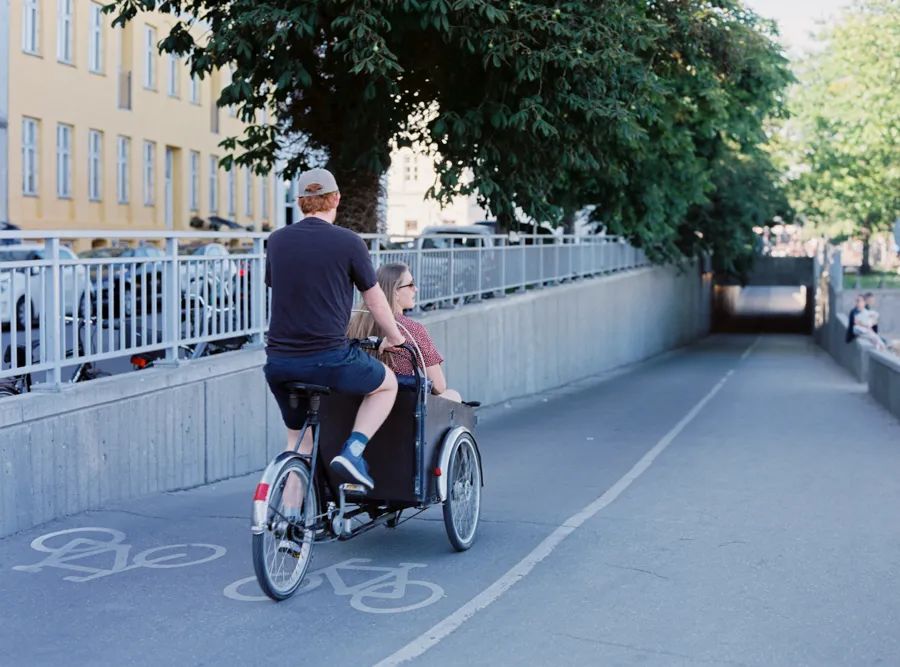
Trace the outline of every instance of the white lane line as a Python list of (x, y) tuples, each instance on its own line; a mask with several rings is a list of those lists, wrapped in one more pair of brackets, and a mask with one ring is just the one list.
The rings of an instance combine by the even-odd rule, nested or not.
[[(535, 566), (551, 554), (560, 543), (580, 526), (614, 501), (641, 475), (699, 413), (703, 408), (722, 388), (735, 370), (731, 368), (712, 389), (621, 478), (599, 497), (559, 526), (532, 551), (496, 581), (452, 614), (394, 653), (377, 663), (375, 667), (387, 667), (400, 664), (418, 657), (436, 645), (480, 611), (498, 599), (517, 582), (529, 574)], [(760, 339), (756, 339), (744, 354), (748, 354)]]
[(744, 361), (750, 356), (757, 346), (761, 340), (761, 336), (757, 336), (757, 337), (753, 342), (743, 353), (740, 358), (740, 361)]

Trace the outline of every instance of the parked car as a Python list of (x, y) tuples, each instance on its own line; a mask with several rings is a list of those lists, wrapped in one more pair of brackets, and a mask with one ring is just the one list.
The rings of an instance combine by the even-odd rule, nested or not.
[[(4, 263), (24, 261), (45, 260), (49, 258), (49, 253), (42, 244), (17, 244), (0, 247), (0, 275), (8, 275), (6, 279), (0, 278), (0, 322), (9, 323), (13, 310), (19, 327), (25, 328), (26, 323), (28, 287), (30, 285), (30, 294), (32, 321), (36, 322), (43, 308), (44, 293), (43, 287), (50, 274), (48, 267), (40, 266), (14, 269), (4, 268)], [(65, 314), (70, 316), (82, 312), (85, 299), (93, 288), (86, 267), (79, 265), (61, 266), (61, 297), (65, 304)], [(63, 260), (76, 260), (78, 256), (70, 249), (61, 245), (59, 257)], [(17, 278), (15, 274), (19, 274), (26, 279)]]
[[(106, 318), (131, 315), (132, 309), (137, 313), (144, 313), (144, 297), (148, 300), (147, 310), (148, 314), (160, 310), (163, 298), (163, 286), (164, 262), (158, 261), (128, 262), (132, 259), (164, 258), (163, 251), (152, 245), (141, 245), (136, 247), (109, 249), (102, 250), (112, 251), (105, 255), (117, 260), (108, 267), (96, 265), (95, 284), (99, 287), (92, 300), (93, 307)], [(96, 275), (102, 276), (97, 281)]]
[(454, 294), (468, 294), (468, 298), (473, 298), (480, 285), (485, 288), (482, 294), (488, 294), (497, 270), (497, 253), (494, 249), (492, 231), (489, 227), (480, 225), (457, 226), (451, 225), (427, 226), (420, 236), (415, 239), (414, 248), (421, 252), (420, 265), (412, 268), (415, 274), (417, 268), (419, 275), (414, 276), (420, 286), (419, 294), (420, 300), (427, 301), (449, 294), (448, 281), (452, 273)]

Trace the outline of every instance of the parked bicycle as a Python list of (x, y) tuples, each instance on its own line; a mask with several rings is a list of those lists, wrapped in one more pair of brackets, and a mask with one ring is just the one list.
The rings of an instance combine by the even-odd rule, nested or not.
[[(0, 396), (9, 396), (27, 393), (32, 390), (33, 382), (32, 373), (27, 372), (0, 380)], [(81, 361), (76, 365), (73, 373), (67, 383), (72, 384), (82, 382), (111, 375), (99, 369), (90, 361)], [(97, 319), (94, 315), (90, 318), (67, 316), (63, 319), (67, 325), (76, 324), (77, 328), (76, 336), (79, 343), (77, 350), (83, 352), (86, 348), (85, 330), (89, 323), (93, 329), (97, 327)], [(29, 360), (28, 349), (26, 345), (16, 345), (15, 347), (11, 344), (5, 348), (3, 355), (3, 363), (8, 366), (13, 366), (13, 355), (15, 355), (15, 367), (25, 367)], [(31, 342), (31, 359), (40, 359), (40, 340)], [(65, 350), (65, 357), (70, 358), (76, 357), (76, 348), (70, 347)]]

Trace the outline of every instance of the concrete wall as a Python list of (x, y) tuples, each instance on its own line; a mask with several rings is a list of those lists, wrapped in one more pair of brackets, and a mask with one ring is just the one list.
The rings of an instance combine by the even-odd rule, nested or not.
[(815, 281), (814, 259), (805, 257), (782, 257), (756, 256), (747, 281), (747, 285), (762, 286), (793, 285), (813, 285)]
[[(246, 351), (193, 361), (174, 369), (156, 368), (67, 387), (59, 394), (33, 394), (0, 400), (0, 537), (68, 514), (151, 493), (192, 487), (258, 470), (283, 446), (284, 429), (261, 372), (264, 352)], [(708, 333), (710, 281), (694, 268), (681, 273), (672, 268), (650, 268), (554, 287), (422, 317), (446, 358), (447, 380), (467, 397), (491, 403), (548, 389), (683, 345)]]
[(819, 344), (842, 366), (855, 376), (858, 381), (863, 382), (867, 381), (869, 370), (869, 354), (873, 351), (871, 346), (860, 343), (856, 338), (849, 343), (845, 340), (847, 325), (847, 315), (833, 312), (830, 318), (818, 333)]
[(868, 380), (868, 388), (871, 395), (894, 415), (900, 419), (900, 360), (897, 356), (882, 352), (872, 351), (870, 357)]

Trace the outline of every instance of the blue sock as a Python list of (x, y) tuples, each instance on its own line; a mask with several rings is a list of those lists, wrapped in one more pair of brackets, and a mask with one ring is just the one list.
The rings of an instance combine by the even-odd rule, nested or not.
[(349, 447), (352, 454), (357, 457), (361, 456), (369, 440), (369, 438), (362, 433), (355, 431), (353, 431), (345, 444), (345, 447)]

